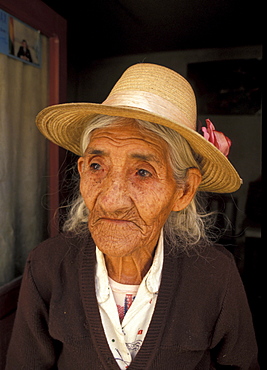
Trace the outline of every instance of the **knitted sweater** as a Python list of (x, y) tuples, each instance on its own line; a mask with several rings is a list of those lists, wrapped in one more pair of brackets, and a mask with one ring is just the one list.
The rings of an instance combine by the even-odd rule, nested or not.
[[(129, 366), (129, 370), (216, 369), (258, 369), (256, 343), (251, 316), (241, 280), (231, 254), (221, 246), (207, 247), (189, 255), (181, 253), (174, 257), (166, 243), (162, 279), (157, 302), (150, 326), (142, 346), (136, 357)], [(7, 359), (6, 370), (33, 369), (38, 370), (49, 369), (72, 370), (119, 370), (118, 366), (110, 351), (103, 329), (96, 298), (94, 277), (95, 267), (95, 244), (89, 236), (82, 238), (62, 234), (42, 243), (30, 253), (23, 277), (17, 313)]]

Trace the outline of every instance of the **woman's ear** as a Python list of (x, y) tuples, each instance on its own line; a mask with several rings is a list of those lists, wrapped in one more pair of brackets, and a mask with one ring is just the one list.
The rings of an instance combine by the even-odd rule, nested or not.
[(191, 201), (193, 198), (202, 179), (202, 177), (200, 171), (196, 168), (190, 168), (187, 170), (186, 181), (183, 187), (178, 189), (176, 199), (174, 204), (173, 211), (180, 211), (188, 206)]
[(84, 157), (80, 157), (78, 160), (78, 171), (80, 175), (81, 176), (84, 170)]

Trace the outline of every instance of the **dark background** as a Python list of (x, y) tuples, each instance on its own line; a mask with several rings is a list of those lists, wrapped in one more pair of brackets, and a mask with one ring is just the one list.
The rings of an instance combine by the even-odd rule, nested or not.
[(88, 1), (80, 0), (74, 1), (46, 0), (44, 2), (68, 21), (68, 64), (77, 68), (87, 65), (93, 60), (113, 56), (173, 50), (204, 48), (220, 48), (238, 46), (262, 44), (262, 31), (263, 9), (260, 1), (220, 0), (101, 0)]

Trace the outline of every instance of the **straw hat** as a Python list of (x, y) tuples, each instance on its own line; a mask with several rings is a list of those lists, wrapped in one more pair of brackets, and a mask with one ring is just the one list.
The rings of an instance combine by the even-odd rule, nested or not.
[(203, 178), (198, 190), (222, 193), (227, 193), (235, 191), (239, 188), (242, 182), (238, 174), (227, 158), (212, 144), (196, 131), (196, 103), (194, 93), (189, 83), (177, 73), (165, 67), (147, 63), (141, 63), (132, 66), (125, 71), (112, 90), (105, 101), (101, 104), (91, 103), (73, 103), (61, 104), (47, 107), (39, 113), (36, 119), (37, 126), (44, 136), (54, 143), (81, 156), (80, 139), (85, 127), (92, 118), (98, 114), (140, 119), (166, 126), (180, 133), (189, 143), (193, 150), (202, 157), (201, 167)]

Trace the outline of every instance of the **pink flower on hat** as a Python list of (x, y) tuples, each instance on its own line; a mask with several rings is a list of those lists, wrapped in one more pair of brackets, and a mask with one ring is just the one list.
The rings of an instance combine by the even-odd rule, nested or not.
[(206, 119), (206, 123), (207, 127), (201, 127), (201, 129), (203, 133), (204, 138), (208, 140), (210, 142), (218, 149), (227, 157), (229, 153), (230, 149), (232, 143), (230, 139), (221, 132), (215, 130), (215, 128), (211, 121), (208, 119)]

